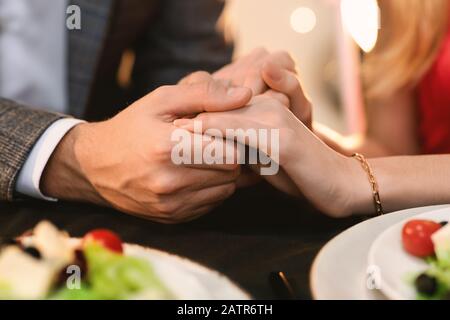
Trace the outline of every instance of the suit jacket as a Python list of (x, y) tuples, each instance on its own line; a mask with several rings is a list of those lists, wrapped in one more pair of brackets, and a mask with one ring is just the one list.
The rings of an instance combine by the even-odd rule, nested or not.
[[(164, 84), (173, 84), (187, 74), (197, 70), (214, 71), (230, 61), (232, 50), (217, 30), (216, 24), (223, 8), (223, 0), (72, 0), (70, 4), (75, 4), (81, 7), (81, 30), (68, 31), (68, 78), (67, 80), (70, 115), (89, 120), (100, 120), (112, 116), (131, 102)], [(55, 121), (66, 116), (34, 109), (0, 98), (0, 200), (13, 200), (16, 178), (33, 146), (44, 131)], [(123, 64), (125, 54), (135, 58), (129, 82), (119, 85), (118, 72)]]

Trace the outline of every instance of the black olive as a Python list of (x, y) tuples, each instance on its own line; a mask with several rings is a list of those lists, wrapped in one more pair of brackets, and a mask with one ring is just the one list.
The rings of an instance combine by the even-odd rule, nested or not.
[(443, 227), (447, 225), (448, 223), (448, 221), (443, 221), (439, 223), (441, 224), (440, 225)]
[(87, 275), (87, 263), (86, 258), (83, 251), (79, 249), (78, 249), (74, 251), (75, 255), (75, 258), (72, 264), (68, 265), (65, 266), (60, 272), (58, 276), (57, 283), (58, 284), (64, 284), (67, 280), (70, 275), (67, 271), (69, 267), (74, 266), (78, 266), (80, 269), (82, 279), (85, 279)]
[(436, 278), (430, 276), (426, 274), (422, 274), (416, 279), (415, 284), (416, 288), (419, 293), (424, 294), (430, 296), (434, 295), (437, 291), (438, 285)]
[(75, 249), (75, 259), (74, 264), (78, 266), (80, 268), (83, 278), (87, 273), (87, 271), (88, 267), (86, 258), (83, 251), (81, 249), (77, 249), (76, 251)]
[(23, 248), (23, 251), (33, 257), (37, 259), (41, 259), (42, 258), (41, 254), (37, 248), (33, 247), (27, 247)]

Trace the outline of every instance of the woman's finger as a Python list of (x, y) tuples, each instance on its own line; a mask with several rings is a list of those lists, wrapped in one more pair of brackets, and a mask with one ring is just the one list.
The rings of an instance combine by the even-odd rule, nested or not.
[(269, 155), (271, 149), (270, 142), (265, 139), (260, 139), (259, 134), (261, 129), (266, 130), (266, 132), (270, 132), (271, 128), (266, 126), (262, 123), (257, 123), (242, 116), (242, 109), (239, 110), (225, 112), (203, 113), (198, 115), (195, 119), (181, 119), (174, 121), (174, 125), (189, 131), (194, 132), (201, 129), (204, 134), (216, 137), (224, 138), (231, 141), (237, 141), (239, 146), (239, 144), (246, 145), (257, 150), (267, 151)]
[(197, 134), (206, 134), (215, 137), (226, 137), (230, 133), (238, 130), (259, 129), (254, 126), (252, 121), (246, 121), (240, 117), (239, 112), (228, 111), (230, 112), (221, 112), (201, 113), (196, 118), (190, 119), (178, 119), (173, 122), (175, 126)]
[(190, 130), (182, 129), (186, 131), (179, 135), (180, 139), (176, 141), (172, 149), (171, 158), (174, 164), (183, 166), (189, 168), (214, 170), (229, 171), (233, 171), (237, 169), (236, 165), (236, 161), (231, 162), (227, 159), (232, 155), (234, 159), (239, 159), (242, 155), (243, 151), (237, 146), (235, 142), (224, 139), (224, 135), (221, 137), (217, 137), (209, 135), (203, 135), (203, 130), (200, 128), (195, 128), (192, 132)]
[(289, 110), (290, 108), (290, 101), (288, 97), (284, 94), (280, 92), (272, 90), (269, 90), (265, 92), (263, 96), (267, 96), (274, 99), (278, 101), (288, 108)]
[(262, 71), (262, 75), (264, 80), (271, 89), (281, 92), (285, 94), (291, 99), (291, 103), (296, 104), (301, 104), (306, 102), (307, 100), (299, 81), (296, 74), (292, 72), (282, 68), (278, 65), (274, 63), (267, 63), (264, 67)]
[(271, 62), (265, 65), (262, 72), (262, 76), (264, 80), (271, 89), (282, 93), (288, 96), (290, 101), (291, 110), (302, 122), (309, 122), (311, 113), (311, 105), (302, 88), (296, 74), (292, 72), (282, 68), (275, 63)]

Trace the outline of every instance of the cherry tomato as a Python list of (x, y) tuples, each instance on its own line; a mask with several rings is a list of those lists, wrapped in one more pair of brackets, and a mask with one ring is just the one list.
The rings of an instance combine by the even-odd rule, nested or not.
[(439, 230), (442, 226), (438, 223), (432, 221), (424, 220), (411, 220), (403, 226), (402, 236), (402, 240), (404, 249), (409, 253), (417, 257), (423, 258), (434, 255), (434, 246), (431, 237), (432, 234)]
[(104, 229), (98, 229), (90, 232), (85, 235), (83, 239), (83, 245), (90, 242), (95, 242), (99, 244), (108, 249), (117, 253), (123, 253), (123, 249), (122, 240), (116, 234), (111, 231)]

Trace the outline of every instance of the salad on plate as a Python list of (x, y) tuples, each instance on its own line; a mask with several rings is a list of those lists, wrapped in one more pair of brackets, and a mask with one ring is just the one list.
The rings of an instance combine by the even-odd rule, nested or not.
[(423, 220), (411, 220), (404, 225), (402, 231), (402, 241), (404, 250), (411, 255), (419, 259), (424, 259), (428, 266), (426, 271), (414, 277), (413, 282), (419, 299), (430, 300), (450, 300), (450, 225), (446, 220), (440, 223), (430, 220), (421, 219)]
[(120, 238), (110, 230), (94, 230), (86, 234), (82, 240), (70, 238), (68, 234), (59, 230), (49, 222), (43, 221), (36, 226), (29, 235), (16, 239), (2, 242), (0, 250), (0, 299), (44, 299), (67, 300), (162, 299), (172, 299), (172, 295), (155, 273), (150, 262), (141, 258), (128, 255), (124, 252), (124, 247)]

